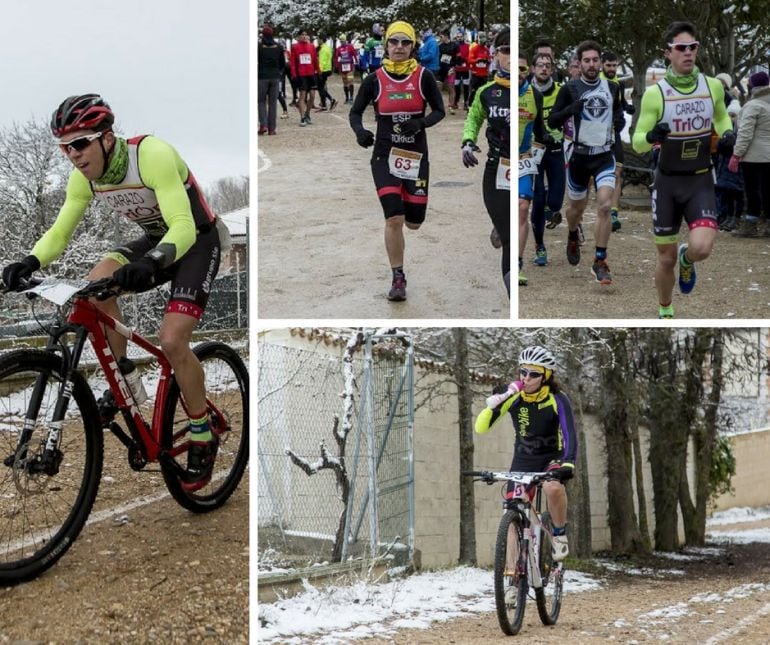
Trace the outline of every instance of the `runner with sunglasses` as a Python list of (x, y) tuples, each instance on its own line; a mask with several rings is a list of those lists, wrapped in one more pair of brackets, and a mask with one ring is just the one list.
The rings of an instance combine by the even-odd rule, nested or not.
[[(720, 136), (725, 147), (732, 147), (736, 140), (724, 100), (724, 88), (720, 80), (702, 75), (696, 65), (698, 46), (696, 27), (689, 22), (673, 22), (664, 33), (664, 53), (670, 64), (664, 77), (646, 90), (642, 98), (640, 115), (632, 141), (633, 149), (640, 153), (648, 152), (654, 144), (660, 144), (660, 154), (653, 187), (652, 211), (657, 257), (655, 276), (660, 318), (674, 318), (672, 301), (675, 278), (674, 267), (679, 264), (679, 289), (685, 295), (693, 290), (696, 280), (694, 263), (704, 260), (711, 254), (718, 228), (713, 175), (711, 168), (710, 141), (712, 129)], [(677, 248), (678, 236), (683, 218), (689, 227), (688, 241)]]
[(500, 31), (495, 39), (497, 69), (493, 81), (479, 88), (465, 122), (463, 133), (462, 160), (466, 168), (475, 166), (479, 163), (474, 153), (479, 150), (476, 141), (483, 122), (487, 121), (486, 137), (488, 145), (487, 160), (484, 171), (482, 186), (484, 203), (493, 225), (493, 246), (502, 248), (501, 270), (506, 289), (510, 297), (510, 87), (510, 30), (506, 28)]
[[(514, 453), (510, 471), (529, 472), (555, 471), (561, 482), (552, 481), (544, 484), (543, 488), (552, 517), (554, 560), (561, 561), (568, 555), (567, 522), (567, 497), (564, 482), (572, 478), (577, 454), (577, 435), (570, 401), (555, 379), (556, 359), (549, 350), (540, 346), (529, 346), (519, 354), (520, 380), (496, 387), (494, 392), (487, 400), (487, 406), (478, 416), (475, 422), (475, 433), (483, 434), (491, 430), (509, 412), (514, 426)], [(508, 488), (508, 495), (513, 496), (512, 482)]]
[[(226, 240), (226, 233), (210, 210), (192, 174), (178, 154), (169, 144), (150, 135), (124, 139), (113, 133), (114, 115), (110, 107), (98, 94), (87, 94), (68, 97), (52, 114), (51, 129), (62, 150), (74, 167), (67, 184), (65, 200), (54, 223), (23, 260), (4, 267), (2, 278), (9, 289), (16, 289), (35, 271), (48, 265), (61, 255), (94, 198), (143, 228), (142, 237), (116, 247), (94, 266), (88, 276), (89, 280), (113, 277), (123, 289), (134, 292), (145, 291), (171, 280), (171, 293), (159, 331), (160, 344), (171, 364), (186, 403), (193, 438), (188, 453), (188, 471), (190, 484), (203, 484), (210, 478), (218, 446), (217, 438), (210, 430), (202, 367), (190, 347), (190, 341), (206, 306), (211, 283), (218, 270), (221, 246)], [(118, 364), (125, 364), (127, 338), (107, 329), (111, 350)], [(112, 317), (122, 320), (116, 298), (93, 303)]]
[[(366, 148), (374, 145), (371, 165), (373, 178), (385, 218), (385, 245), (392, 273), (392, 284), (387, 298), (391, 301), (402, 301), (406, 299), (406, 275), (404, 269), (405, 242), (403, 228), (418, 230), (425, 219), (428, 199), (429, 163), (426, 129), (441, 121), (445, 115), (443, 100), (434, 76), (413, 58), (415, 47), (415, 31), (409, 23), (397, 21), (388, 26), (385, 37), (387, 51), (381, 67), (363, 80), (348, 117), (359, 145)], [(363, 114), (370, 102), (374, 105), (377, 127), (376, 135), (363, 127)], [(426, 106), (430, 106), (431, 112), (426, 115)]]

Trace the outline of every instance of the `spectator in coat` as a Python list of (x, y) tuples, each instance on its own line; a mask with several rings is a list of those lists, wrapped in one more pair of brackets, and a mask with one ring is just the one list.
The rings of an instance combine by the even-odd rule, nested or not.
[[(732, 172), (729, 167), (729, 162), (735, 147), (721, 140), (717, 143), (716, 179), (715, 188), (719, 229), (726, 231), (732, 231), (738, 226), (738, 222), (744, 206), (744, 184), (742, 172), (740, 168)], [(731, 102), (727, 109), (733, 123), (733, 132), (738, 132), (737, 122), (741, 109), (739, 104), (736, 100)]]

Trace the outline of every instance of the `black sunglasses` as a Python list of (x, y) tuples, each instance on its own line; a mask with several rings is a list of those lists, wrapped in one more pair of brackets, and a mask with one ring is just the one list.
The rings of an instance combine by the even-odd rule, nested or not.
[(389, 38), (388, 43), (393, 46), (398, 46), (407, 47), (413, 45), (413, 41), (409, 39), (405, 39)]
[(520, 368), (520, 376), (524, 378), (529, 377), (536, 378), (540, 378), (544, 377), (544, 373), (536, 370), (529, 370), (525, 368)]
[(72, 150), (79, 152), (84, 150), (94, 141), (102, 136), (105, 132), (102, 131), (91, 134), (82, 136), (66, 142), (59, 141), (60, 148), (66, 153)]

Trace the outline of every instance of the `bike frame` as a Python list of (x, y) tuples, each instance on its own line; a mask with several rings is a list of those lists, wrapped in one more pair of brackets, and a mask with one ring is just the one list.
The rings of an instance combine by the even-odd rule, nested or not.
[[(77, 369), (86, 341), (90, 340), (97, 359), (104, 372), (117, 406), (129, 427), (129, 431), (143, 453), (144, 458), (150, 462), (157, 461), (163, 452), (167, 457), (175, 457), (187, 450), (187, 441), (164, 452), (161, 447), (161, 433), (166, 422), (165, 409), (171, 381), (172, 367), (161, 349), (133, 330), (98, 308), (86, 296), (75, 296), (72, 301), (72, 308), (64, 323), (53, 329), (50, 334), (47, 351), (61, 350), (68, 370), (46, 447), (54, 448), (62, 425), (71, 394), (72, 373)], [(146, 422), (117, 363), (118, 358), (114, 355), (107, 340), (106, 329), (113, 330), (154, 357), (160, 367), (160, 375), (151, 423)], [(70, 349), (59, 339), (69, 331), (75, 334), (75, 340)], [(222, 414), (207, 397), (207, 404), (210, 411), (222, 418)], [(185, 429), (174, 436), (172, 444), (185, 434)], [(105, 426), (115, 433), (111, 423)], [(36, 412), (28, 418), (36, 418)]]
[[(520, 514), (523, 530), (523, 546), (518, 565), (520, 575), (526, 573), (528, 581), (533, 588), (542, 588), (543, 584), (539, 563), (540, 553), (540, 542), (544, 528), (540, 518), (539, 510), (542, 498), (542, 488), (537, 485), (525, 485), (516, 481), (512, 499), (506, 501), (504, 506), (508, 509), (513, 508)], [(530, 490), (536, 486), (535, 501), (533, 505)]]

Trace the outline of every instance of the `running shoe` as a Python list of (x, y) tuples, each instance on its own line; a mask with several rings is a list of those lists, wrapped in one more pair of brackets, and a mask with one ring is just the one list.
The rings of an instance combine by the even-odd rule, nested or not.
[(608, 285), (612, 284), (612, 279), (606, 259), (598, 260), (595, 258), (592, 266), (591, 271), (597, 282), (603, 285)]
[(450, 115), (454, 115), (455, 113), (455, 109), (451, 106), (448, 108)]
[(527, 286), (528, 282), (528, 280), (523, 271), (523, 269), (519, 269), (518, 282), (519, 286)]
[(261, 126), (258, 131), (258, 135), (263, 135), (267, 134), (268, 130), (268, 128), (264, 126)]
[(679, 273), (678, 282), (681, 293), (688, 294), (693, 290), (696, 282), (696, 274), (694, 266), (694, 263), (685, 263), (684, 255), (688, 247), (688, 244), (684, 243), (679, 245), (678, 253), (679, 265)]
[(280, 116), (280, 119), (285, 119), (289, 118), (289, 116), (288, 112), (284, 111)]
[(552, 213), (546, 224), (546, 228), (553, 229), (557, 227), (562, 221), (562, 215), (560, 211), (557, 211)]
[(276, 130), (269, 130), (268, 133), (268, 135), (276, 135)]
[(538, 266), (546, 266), (548, 262), (546, 247), (543, 245), (538, 245), (536, 249), (536, 253), (534, 263)]
[(490, 241), (493, 248), (498, 249), (502, 247), (502, 242), (497, 230), (494, 226), (490, 234)]
[(579, 264), (581, 255), (580, 248), (578, 240), (572, 240), (568, 239), (567, 242), (567, 250), (566, 248), (568, 262), (574, 266)]
[(335, 99), (332, 99), (331, 103), (329, 107), (329, 111), (331, 111), (335, 108), (338, 103), (339, 102)]
[(581, 246), (585, 244), (585, 237), (582, 225), (582, 223), (580, 223), (577, 228), (578, 232), (578, 241)]
[(612, 232), (616, 232), (620, 230), (622, 226), (618, 216), (618, 212), (613, 210), (611, 213), (611, 228)]
[(391, 288), (388, 295), (388, 300), (393, 301), (402, 301), (406, 300), (406, 287), (407, 283), (405, 274), (399, 272), (393, 279)]
[(553, 560), (557, 562), (563, 561), (569, 555), (568, 539), (566, 535), (559, 535), (557, 536), (552, 536), (552, 548)]
[(306, 117), (301, 117), (299, 125), (301, 127), (305, 127), (306, 125)]
[(306, 125), (312, 125), (312, 122), (310, 117), (309, 114), (305, 116), (305, 121)]

